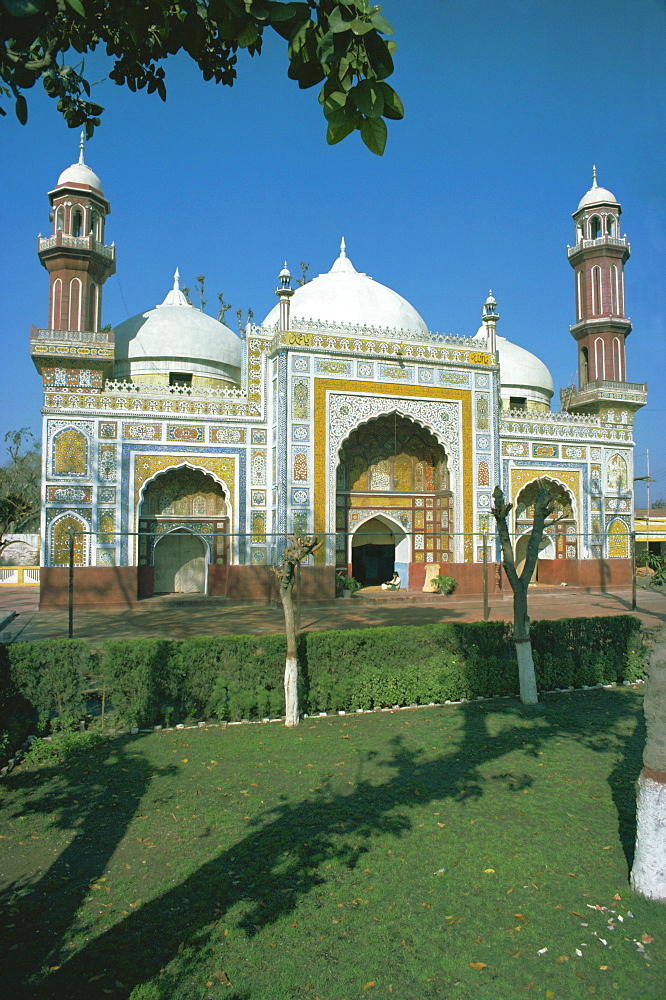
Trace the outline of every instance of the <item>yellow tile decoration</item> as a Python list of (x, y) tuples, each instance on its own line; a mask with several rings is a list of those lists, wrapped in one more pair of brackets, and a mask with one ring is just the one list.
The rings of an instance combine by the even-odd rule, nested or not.
[(87, 475), (88, 453), (88, 442), (86, 436), (74, 428), (67, 428), (55, 434), (53, 441), (53, 475), (58, 477), (71, 476), (83, 476)]

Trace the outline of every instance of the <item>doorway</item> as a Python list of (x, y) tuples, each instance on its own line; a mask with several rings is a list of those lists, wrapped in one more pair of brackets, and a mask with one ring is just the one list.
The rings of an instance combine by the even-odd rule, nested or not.
[(184, 530), (176, 530), (163, 536), (156, 542), (154, 552), (154, 590), (155, 594), (178, 593), (206, 593), (207, 546), (201, 538), (191, 532)]

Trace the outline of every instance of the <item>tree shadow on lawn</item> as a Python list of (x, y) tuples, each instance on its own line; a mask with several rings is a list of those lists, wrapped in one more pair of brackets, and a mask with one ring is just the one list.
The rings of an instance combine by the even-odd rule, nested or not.
[[(452, 752), (433, 761), (410, 742), (410, 732), (391, 739), (392, 757), (370, 765), (388, 769), (387, 781), (375, 785), (361, 773), (373, 755), (366, 753), (350, 792), (318, 793), (311, 799), (278, 805), (249, 821), (250, 832), (171, 889), (159, 895), (86, 944), (70, 958), (52, 951), (60, 965), (39, 982), (45, 948), (38, 959), (23, 963), (34, 984), (27, 992), (12, 990), (12, 996), (42, 1000), (89, 1000), (91, 977), (105, 975), (93, 988), (120, 983), (111, 991), (116, 998), (127, 998), (137, 984), (150, 982), (180, 953), (183, 974), (205, 974), (203, 952), (218, 921), (239, 903), (244, 911), (238, 926), (250, 937), (293, 910), (301, 899), (328, 880), (322, 865), (336, 861), (355, 869), (374, 838), (382, 834), (400, 838), (413, 828), (409, 811), (433, 801), (481, 799), (488, 781), (506, 780), (506, 789), (517, 793), (533, 782), (529, 775), (484, 777), (479, 768), (517, 750), (534, 757), (552, 738), (573, 736), (591, 751), (623, 753), (624, 745), (634, 740), (625, 733), (630, 720), (635, 718), (635, 704), (619, 693), (586, 692), (585, 713), (571, 702), (575, 695), (547, 699), (535, 711), (507, 701), (463, 705), (464, 729)], [(77, 872), (79, 902), (87, 892), (91, 879), (100, 875), (103, 867), (96, 858), (108, 858), (110, 845), (118, 842), (147, 780), (146, 765), (135, 757), (128, 772), (138, 784), (131, 794), (131, 807), (110, 836), (93, 819), (91, 807), (84, 803), (92, 844), (79, 835), (70, 846), (69, 871)], [(54, 929), (47, 944), (54, 948), (56, 936), (65, 934), (75, 911), (71, 904), (59, 915), (57, 905), (47, 916)], [(178, 972), (154, 983), (150, 1000), (169, 1000), (180, 977)], [(43, 901), (58, 882), (52, 868), (35, 888)], [(515, 718), (515, 722), (491, 734), (486, 721), (497, 713)], [(621, 799), (623, 841), (632, 835), (633, 821), (626, 800)], [(54, 810), (53, 796), (33, 799), (33, 809)], [(80, 820), (77, 803), (67, 807), (73, 825)], [(99, 801), (104, 790), (92, 790), (93, 801)], [(242, 994), (224, 992), (229, 1000)], [(53, 868), (64, 871), (60, 858)]]

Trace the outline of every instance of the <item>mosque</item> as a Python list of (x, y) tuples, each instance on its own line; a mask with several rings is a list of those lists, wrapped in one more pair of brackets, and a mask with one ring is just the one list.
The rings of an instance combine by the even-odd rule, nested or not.
[[(335, 595), (335, 567), (370, 585), (389, 578), (396, 568), (406, 589), (420, 592), (437, 571), (456, 577), (461, 593), (480, 590), (484, 556), (497, 563), (491, 492), (498, 483), (511, 503), (518, 565), (524, 556), (536, 488), (544, 480), (558, 498), (557, 517), (545, 529), (537, 576), (543, 583), (609, 583), (629, 579), (630, 533), (633, 528), (633, 415), (646, 401), (646, 385), (627, 382), (625, 342), (632, 328), (625, 314), (623, 269), (631, 248), (620, 232), (621, 205), (595, 178), (574, 212), (574, 243), (566, 251), (574, 272), (575, 322), (570, 328), (578, 357), (578, 385), (561, 390), (558, 409), (551, 409), (554, 387), (549, 370), (535, 355), (498, 335), (499, 312), (492, 292), (484, 303), (480, 330), (471, 337), (432, 334), (412, 303), (354, 267), (343, 242), (331, 269), (294, 289), (286, 263), (278, 278), (277, 302), (259, 325), (248, 324), (241, 336), (189, 303), (176, 277), (163, 302), (110, 329), (101, 325), (103, 284), (116, 268), (115, 246), (106, 242), (105, 229), (110, 207), (99, 178), (85, 161), (82, 141), (78, 161), (63, 171), (50, 194), (52, 233), (38, 239), (38, 255), (49, 276), (48, 322), (31, 330), (31, 355), (43, 382), (42, 604), (66, 600), (66, 577), (72, 560), (78, 600), (128, 604), (156, 593), (197, 592), (243, 600), (268, 600), (285, 535), (316, 533), (325, 542), (303, 570), (303, 596), (322, 599)], [(492, 587), (501, 585), (501, 573), (493, 573)]]

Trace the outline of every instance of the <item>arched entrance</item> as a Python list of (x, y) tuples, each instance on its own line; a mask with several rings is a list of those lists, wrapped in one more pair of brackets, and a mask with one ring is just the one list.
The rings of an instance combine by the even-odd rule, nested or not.
[(353, 430), (340, 448), (336, 490), (337, 528), (338, 532), (336, 561), (339, 567), (347, 567), (351, 560), (354, 576), (366, 582), (381, 582), (391, 577), (391, 558), (400, 575), (404, 587), (408, 587), (411, 566), (420, 590), (424, 570), (414, 571), (414, 564), (435, 563), (439, 564), (452, 561), (453, 498), (446, 452), (434, 434), (411, 418), (395, 412), (376, 417)]
[(154, 549), (154, 590), (155, 594), (176, 593), (206, 593), (206, 575), (208, 547), (202, 538), (185, 529), (176, 529), (157, 539)]
[[(550, 478), (541, 478), (526, 485), (519, 493), (515, 505), (515, 529), (519, 536), (515, 543), (516, 570), (521, 573), (524, 565), (529, 537), (534, 516), (534, 506), (539, 486), (543, 484), (556, 499), (555, 508), (545, 523), (544, 534), (539, 547), (539, 559), (577, 558), (578, 549), (577, 523), (575, 518), (573, 497), (564, 485)], [(538, 561), (535, 573), (538, 580)]]
[(182, 466), (162, 472), (145, 486), (139, 512), (139, 565), (154, 565), (154, 592), (159, 593), (207, 593), (208, 567), (210, 563), (220, 566), (228, 563), (229, 511), (228, 498), (222, 485), (204, 470)]
[(389, 580), (395, 569), (399, 574), (404, 587), (407, 582), (409, 555), (409, 541), (406, 534), (399, 524), (383, 515), (377, 515), (359, 525), (351, 538), (352, 568), (352, 575), (364, 585), (376, 585)]

